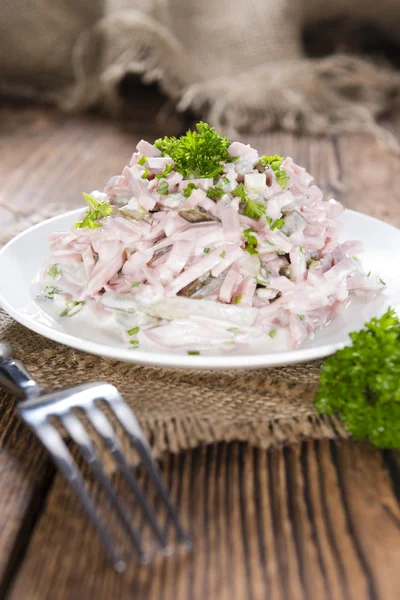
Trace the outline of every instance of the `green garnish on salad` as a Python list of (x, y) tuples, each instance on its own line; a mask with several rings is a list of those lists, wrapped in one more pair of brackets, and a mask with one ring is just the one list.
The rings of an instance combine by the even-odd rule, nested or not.
[(245, 248), (248, 253), (252, 255), (257, 254), (258, 254), (258, 252), (256, 248), (258, 244), (258, 242), (257, 238), (253, 235), (256, 231), (252, 228), (249, 228), (245, 230), (244, 229), (243, 234), (246, 240), (246, 244)]
[(228, 137), (219, 135), (211, 126), (203, 122), (199, 122), (196, 126), (196, 131), (187, 131), (186, 135), (179, 138), (173, 137), (166, 137), (159, 139), (154, 142), (154, 146), (160, 150), (163, 156), (169, 156), (173, 159), (175, 164), (174, 169), (180, 173), (186, 178), (195, 177), (207, 178), (216, 176), (222, 173), (223, 169), (221, 162), (233, 161), (228, 152), (228, 148), (230, 144)]
[(62, 273), (61, 265), (57, 263), (52, 265), (51, 266), (48, 271), (48, 275), (54, 280), (58, 278)]
[(161, 195), (168, 195), (169, 193), (169, 185), (167, 181), (162, 181), (156, 189), (156, 192)]
[(189, 183), (183, 191), (183, 195), (185, 198), (189, 198), (191, 195), (194, 189), (197, 189), (197, 186), (193, 183)]
[(253, 200), (248, 196), (248, 192), (244, 184), (241, 183), (236, 186), (232, 192), (233, 195), (240, 197), (241, 201), (245, 203), (244, 213), (247, 217), (258, 219), (265, 214), (266, 210), (266, 206)]
[(61, 312), (59, 316), (62, 317), (71, 317), (79, 313), (82, 309), (85, 303), (84, 301), (75, 301), (71, 300), (66, 302), (66, 308)]
[(103, 217), (107, 217), (113, 213), (113, 209), (111, 205), (106, 201), (100, 202), (91, 195), (84, 192), (82, 194), (88, 206), (88, 209), (84, 218), (82, 221), (75, 223), (75, 227), (79, 229), (86, 227), (90, 229), (93, 229), (101, 227), (100, 223), (97, 221)]
[(54, 300), (54, 296), (57, 294), (62, 294), (61, 290), (54, 286), (50, 286), (46, 285), (42, 292), (36, 296), (38, 300)]
[(285, 170), (281, 169), (281, 163), (283, 162), (283, 158), (277, 154), (270, 156), (264, 155), (260, 158), (259, 163), (262, 167), (267, 168), (271, 168), (275, 174), (277, 180), (282, 189), (285, 189), (287, 183), (289, 178)]

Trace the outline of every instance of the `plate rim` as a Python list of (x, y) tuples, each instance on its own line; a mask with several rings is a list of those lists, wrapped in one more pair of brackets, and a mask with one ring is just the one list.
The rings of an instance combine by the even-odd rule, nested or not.
[[(30, 330), (46, 338), (74, 349), (110, 359), (142, 365), (175, 368), (214, 370), (228, 369), (269, 368), (301, 363), (312, 360), (321, 359), (344, 347), (347, 343), (343, 342), (328, 344), (314, 348), (307, 348), (262, 354), (251, 354), (223, 356), (217, 355), (193, 355), (173, 354), (137, 350), (133, 351), (83, 339), (62, 331), (52, 329), (45, 325), (26, 316), (16, 309), (5, 299), (0, 290), (0, 307), (16, 321)], [(5, 244), (0, 250), (0, 266), (3, 257), (19, 240), (47, 224), (82, 212), (83, 208), (76, 208), (42, 221), (22, 231)], [(400, 229), (391, 224), (366, 214), (346, 208), (342, 214), (348, 213), (368, 221), (381, 223), (400, 234)]]

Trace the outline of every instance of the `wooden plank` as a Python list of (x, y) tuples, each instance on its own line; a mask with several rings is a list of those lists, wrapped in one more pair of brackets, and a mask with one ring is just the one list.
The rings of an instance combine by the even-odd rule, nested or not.
[[(82, 205), (81, 191), (101, 187), (109, 176), (119, 172), (129, 160), (136, 143), (142, 137), (157, 137), (164, 134), (164, 127), (153, 122), (154, 111), (161, 106), (158, 99), (145, 103), (139, 102), (137, 118), (131, 118), (128, 129), (94, 115), (65, 117), (53, 110), (34, 107), (0, 107), (0, 148), (2, 159), (0, 166), (0, 235), (19, 222), (24, 223), (23, 217), (49, 204), (64, 204), (71, 207)], [(14, 403), (9, 396), (0, 392), (0, 598), (7, 588), (23, 556), (32, 529), (43, 505), (54, 474), (53, 467), (41, 446), (14, 414)], [(170, 120), (167, 129), (170, 134), (180, 134), (182, 125), (179, 117)]]
[[(305, 443), (300, 447), (266, 451), (251, 448), (244, 444), (215, 445), (166, 458), (161, 468), (177, 501), (183, 520), (191, 525), (195, 551), (190, 555), (181, 552), (148, 568), (131, 565), (123, 575), (116, 574), (75, 499), (58, 475), (53, 492), (34, 532), (25, 561), (10, 595), (11, 600), (26, 598), (32, 600), (82, 598), (153, 600), (228, 600), (232, 599), (313, 600), (329, 599), (368, 600), (395, 600), (397, 596), (397, 551), (400, 543), (399, 506), (380, 452), (363, 443), (347, 442), (338, 445), (324, 441)], [(116, 485), (123, 498), (125, 493), (118, 478)]]
[[(199, 449), (164, 461), (163, 470), (178, 501), (183, 518), (192, 524), (197, 551), (191, 556), (179, 556), (146, 569), (133, 566), (122, 576), (116, 575), (74, 498), (59, 476), (32, 538), (27, 557), (16, 580), (11, 597), (17, 599), (90, 597), (150, 599), (223, 598), (307, 598), (391, 599), (396, 578), (393, 549), (398, 545), (398, 507), (393, 480), (397, 458), (385, 459), (392, 472), (390, 480), (379, 453), (362, 445), (343, 445), (337, 450), (326, 442), (305, 444), (302, 448), (267, 453), (236, 444)], [(0, 137), (3, 150), (0, 227), (18, 218), (30, 203), (67, 202), (71, 207), (80, 203), (80, 191), (100, 187), (108, 176), (121, 170), (139, 137), (153, 138), (164, 133), (180, 133), (150, 124), (147, 108), (142, 106), (128, 133), (94, 116), (65, 118), (52, 111), (1, 109), (7, 128)], [(393, 200), (399, 161), (363, 136), (343, 136), (334, 145), (328, 139), (297, 138), (289, 134), (273, 134), (246, 140), (265, 151), (289, 154), (309, 169), (327, 193), (335, 193), (341, 180), (346, 184), (340, 196), (347, 205), (391, 220), (396, 207)], [(18, 470), (28, 465), (28, 473), (15, 477), (13, 460), (21, 429), (8, 416), (3, 427), (12, 431), (10, 447), (4, 442), (6, 470), (16, 479), (16, 490), (9, 496), (5, 495), (7, 524), (0, 536), (0, 549), (6, 561), (11, 546), (16, 557), (21, 550), (23, 515), (30, 529), (40, 510), (27, 510), (38, 496), (31, 484), (38, 479), (39, 495), (48, 488), (52, 470), (32, 437), (17, 453)], [(385, 534), (374, 547), (374, 531), (382, 522)], [(17, 560), (13, 557), (6, 573), (6, 584), (10, 582)], [(379, 482), (379, 496), (371, 496), (375, 480)], [(41, 464), (50, 475), (41, 480)], [(375, 173), (376, 156), (379, 156), (379, 177)], [(97, 486), (91, 483), (92, 492), (99, 497)], [(366, 484), (360, 474), (370, 474)], [(36, 444), (36, 452), (26, 457)], [(380, 496), (386, 500), (379, 506)]]
[(74, 116), (67, 117), (51, 109), (45, 110), (34, 107), (9, 108), (0, 106), (0, 121), (5, 125), (0, 132), (0, 150), (2, 158), (0, 165), (0, 234), (26, 215), (50, 204), (58, 204), (73, 208), (82, 205), (82, 192), (102, 188), (109, 177), (120, 172), (129, 161), (136, 144), (143, 137), (154, 139), (166, 133), (180, 135), (182, 128), (182, 118), (171, 118), (166, 126), (154, 120), (154, 102), (146, 105), (142, 103), (137, 106), (137, 117), (130, 120), (129, 125), (107, 121), (98, 115)]
[(23, 558), (30, 535), (41, 510), (54, 475), (54, 468), (40, 444), (16, 415), (14, 409), (15, 403), (8, 394), (0, 393), (0, 597), (4, 597), (4, 593)]
[(400, 226), (400, 213), (398, 209), (398, 197), (400, 185), (400, 155), (382, 146), (380, 142), (365, 134), (352, 135), (348, 134), (337, 138), (336, 143), (341, 182), (343, 186), (342, 200), (346, 206), (386, 221), (398, 227)]

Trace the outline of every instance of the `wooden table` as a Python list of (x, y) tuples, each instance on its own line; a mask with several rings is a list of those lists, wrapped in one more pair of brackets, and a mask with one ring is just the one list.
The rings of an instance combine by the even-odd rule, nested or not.
[[(267, 451), (254, 449), (242, 443), (220, 444), (166, 457), (161, 466), (180, 509), (193, 534), (195, 550), (191, 555), (179, 554), (148, 569), (132, 565), (124, 575), (116, 575), (76, 501), (38, 443), (15, 416), (10, 398), (0, 410), (0, 597), (15, 600), (73, 599), (136, 600), (271, 600), (394, 600), (399, 597), (400, 509), (400, 455), (393, 451), (380, 452), (366, 443), (305, 442), (300, 445)], [(0, 232), (19, 219), (29, 200), (44, 203), (57, 202), (57, 193), (72, 206), (80, 204), (80, 192), (102, 186), (106, 177), (120, 171), (140, 137), (153, 139), (163, 133), (178, 134), (183, 130), (183, 120), (174, 115), (164, 123), (154, 123), (154, 115), (161, 105), (160, 98), (146, 91), (147, 96), (133, 106), (135, 117), (123, 129), (96, 116), (64, 118), (51, 110), (25, 107), (0, 109)], [(381, 148), (367, 135), (345, 135), (323, 139), (278, 134), (251, 137), (248, 141), (273, 153), (289, 154), (313, 173), (326, 192), (333, 192), (346, 205), (400, 225), (397, 197), (400, 189), (399, 158)]]

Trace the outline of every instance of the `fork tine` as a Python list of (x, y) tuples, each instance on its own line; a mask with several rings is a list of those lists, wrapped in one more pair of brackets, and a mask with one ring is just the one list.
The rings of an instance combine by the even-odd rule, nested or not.
[(169, 491), (164, 483), (160, 472), (153, 458), (146, 439), (134, 414), (117, 390), (115, 390), (113, 400), (109, 401), (109, 405), (127, 434), (131, 442), (139, 454), (152, 479), (158, 490), (160, 495), (166, 506), (173, 523), (178, 533), (178, 539), (183, 542), (189, 547), (191, 547), (191, 538), (184, 529), (179, 518), (177, 509), (170, 497)]
[(94, 472), (98, 480), (107, 494), (110, 501), (122, 523), (125, 527), (128, 535), (139, 556), (140, 563), (145, 564), (148, 562), (148, 558), (142, 547), (139, 536), (131, 524), (129, 519), (116, 494), (109, 478), (105, 472), (98, 457), (94, 446), (86, 430), (76, 415), (71, 412), (67, 412), (60, 416), (61, 421), (73, 440), (80, 448), (85, 459)]
[(148, 522), (152, 529), (160, 545), (165, 549), (169, 548), (166, 536), (164, 532), (159, 525), (153, 510), (146, 500), (144, 493), (122, 451), (117, 437), (111, 424), (105, 414), (94, 403), (90, 406), (85, 406), (84, 409), (89, 420), (103, 441), (104, 445), (111, 453), (124, 476), (129, 486), (137, 497)]
[(111, 537), (106, 528), (97, 514), (95, 506), (86, 489), (78, 467), (59, 433), (48, 421), (37, 423), (33, 426), (29, 419), (25, 418), (23, 411), (20, 411), (21, 416), (34, 430), (37, 435), (52, 457), (58, 468), (63, 474), (86, 510), (88, 516), (99, 535), (113, 561), (115, 569), (119, 572), (125, 571), (126, 566), (125, 562), (114, 547)]

